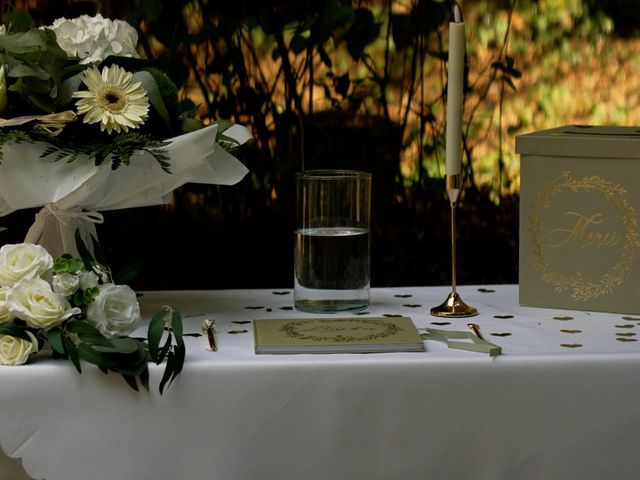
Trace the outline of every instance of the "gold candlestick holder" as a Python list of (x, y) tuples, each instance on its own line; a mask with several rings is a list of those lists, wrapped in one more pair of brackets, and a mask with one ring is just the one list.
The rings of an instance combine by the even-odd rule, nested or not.
[(440, 305), (431, 309), (430, 313), (435, 316), (442, 317), (468, 317), (477, 315), (477, 309), (466, 304), (461, 298), (456, 289), (457, 285), (456, 274), (457, 265), (456, 254), (456, 211), (458, 201), (462, 187), (462, 178), (460, 174), (455, 175), (446, 175), (445, 177), (447, 194), (450, 202), (451, 212), (451, 266), (452, 290), (444, 302)]

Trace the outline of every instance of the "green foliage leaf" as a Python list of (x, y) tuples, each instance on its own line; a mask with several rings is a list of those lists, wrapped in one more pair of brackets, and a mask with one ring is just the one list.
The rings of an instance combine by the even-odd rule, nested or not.
[(79, 356), (78, 349), (71, 339), (63, 335), (63, 341), (65, 349), (73, 363), (79, 373), (82, 373), (81, 366), (79, 360)]
[(76, 229), (74, 237), (75, 237), (76, 245), (78, 252), (86, 270), (90, 271), (95, 263), (93, 256), (90, 252), (83, 239), (80, 233), (80, 229)]
[(123, 378), (130, 387), (137, 392), (139, 391), (139, 388), (137, 384), (136, 377), (133, 375), (122, 375)]
[(175, 370), (176, 362), (175, 355), (170, 351), (167, 357), (167, 361), (164, 373), (159, 385), (159, 391), (162, 396), (165, 386), (172, 378)]
[(82, 269), (83, 265), (83, 261), (77, 258), (73, 258), (70, 254), (66, 253), (54, 260), (53, 272), (58, 274), (65, 273), (69, 273), (73, 274)]
[(34, 25), (34, 21), (30, 14), (24, 11), (20, 11), (15, 9), (11, 9), (11, 10), (3, 14), (3, 21), (4, 25), (8, 28), (11, 33), (16, 33), (25, 32)]
[(171, 120), (166, 106), (164, 102), (158, 86), (154, 77), (149, 71), (139, 71), (134, 73), (133, 77), (136, 82), (140, 82), (147, 93), (147, 95), (151, 104), (166, 124), (168, 130), (171, 131)]
[(145, 261), (141, 260), (135, 263), (134, 263), (114, 274), (114, 282), (117, 284), (128, 284), (132, 280), (139, 274), (142, 269)]
[(73, 333), (80, 334), (90, 335), (101, 336), (100, 331), (95, 327), (86, 321), (82, 320), (75, 320), (67, 323), (66, 327), (66, 331)]
[(26, 331), (26, 327), (18, 325), (13, 322), (6, 322), (0, 324), (0, 335), (6, 335), (18, 338), (29, 341), (31, 341), (31, 336), (30, 338)]
[(149, 324), (148, 331), (148, 340), (149, 352), (153, 361), (158, 365), (162, 360), (162, 358), (159, 354), (159, 345), (164, 332), (165, 318), (167, 312), (164, 310), (155, 314)]
[(62, 355), (66, 354), (65, 348), (63, 344), (62, 331), (58, 328), (52, 328), (47, 333), (47, 339), (54, 351)]
[(115, 364), (113, 360), (106, 357), (99, 351), (93, 348), (89, 345), (85, 343), (80, 343), (78, 346), (78, 353), (79, 357), (91, 363), (103, 368), (108, 369), (114, 366)]

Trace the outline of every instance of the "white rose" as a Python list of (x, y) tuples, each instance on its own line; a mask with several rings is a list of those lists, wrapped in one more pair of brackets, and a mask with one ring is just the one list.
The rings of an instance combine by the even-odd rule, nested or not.
[(125, 285), (115, 285), (110, 283), (99, 286), (100, 292), (87, 309), (87, 321), (93, 325), (104, 335), (109, 338), (127, 335), (134, 331), (141, 322), (141, 316), (140, 309), (135, 292), (129, 287)]
[(43, 246), (26, 243), (20, 244), (7, 244), (0, 248), (0, 285), (10, 287), (24, 279), (31, 279), (44, 274), (51, 270), (53, 265), (53, 259)]
[(82, 290), (84, 290), (98, 286), (99, 278), (95, 272), (91, 271), (89, 272), (81, 273), (79, 276), (79, 285)]
[(0, 324), (8, 321), (13, 320), (11, 316), (6, 303), (7, 294), (11, 289), (7, 287), (0, 287)]
[(78, 289), (80, 285), (80, 280), (77, 275), (72, 274), (65, 272), (66, 273), (58, 274), (54, 275), (52, 281), (52, 288), (54, 292), (66, 297), (73, 295)]
[(80, 309), (76, 307), (72, 308), (68, 301), (61, 295), (53, 291), (50, 284), (41, 278), (35, 278), (30, 280), (23, 281), (8, 293), (6, 301), (8, 310), (13, 317), (23, 320), (30, 326), (37, 328), (48, 329), (58, 326), (73, 315), (80, 313)]
[(27, 331), (26, 332), (31, 339), (30, 341), (7, 335), (0, 335), (0, 364), (14, 366), (23, 364), (27, 361), (28, 357), (31, 353), (36, 352), (38, 347), (37, 340), (33, 334)]
[(98, 63), (110, 55), (114, 55), (138, 58), (136, 47), (138, 39), (137, 31), (125, 21), (104, 19), (102, 15), (98, 14), (93, 17), (86, 15), (73, 19), (60, 18), (55, 20), (51, 26), (45, 27), (54, 31), (58, 43), (68, 56), (81, 58), (81, 64)]

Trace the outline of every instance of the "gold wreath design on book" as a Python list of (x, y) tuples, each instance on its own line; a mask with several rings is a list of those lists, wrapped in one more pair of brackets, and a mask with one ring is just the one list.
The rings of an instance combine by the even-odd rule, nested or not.
[[(539, 190), (529, 221), (529, 227), (533, 244), (534, 268), (541, 273), (542, 282), (553, 285), (556, 292), (563, 292), (570, 288), (572, 298), (578, 301), (586, 301), (609, 294), (617, 287), (623, 283), (625, 277), (631, 270), (637, 249), (640, 245), (640, 236), (638, 232), (638, 220), (635, 209), (629, 203), (627, 197), (627, 190), (621, 186), (596, 175), (575, 179), (570, 171), (565, 171), (557, 178)], [(566, 275), (555, 269), (545, 254), (542, 242), (543, 221), (539, 212), (535, 208), (535, 204), (543, 208), (548, 208), (555, 195), (565, 190), (576, 192), (581, 191), (600, 194), (614, 209), (622, 220), (625, 230), (623, 247), (620, 256), (611, 268), (597, 280), (590, 279), (580, 271), (572, 275)]]
[[(314, 319), (312, 320), (290, 322), (281, 326), (279, 329), (289, 337), (301, 340), (308, 340), (324, 342), (338, 342), (342, 343), (379, 340), (393, 335), (397, 333), (401, 330), (398, 326), (390, 322), (380, 322), (376, 320), (368, 319), (353, 319), (343, 320), (338, 326), (333, 319)], [(323, 332), (318, 334), (312, 332)]]

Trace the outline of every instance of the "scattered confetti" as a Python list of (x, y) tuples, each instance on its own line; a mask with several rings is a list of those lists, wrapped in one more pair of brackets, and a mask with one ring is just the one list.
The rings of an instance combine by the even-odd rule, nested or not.
[(414, 295), (408, 294), (397, 294), (393, 296), (396, 298), (410, 298)]
[(617, 335), (615, 336), (626, 337), (631, 337), (636, 336), (636, 333), (632, 332), (620, 332), (615, 334)]
[(489, 334), (492, 336), (500, 337), (504, 337), (511, 336), (512, 334), (508, 332), (494, 332)]
[(494, 289), (480, 288), (477, 289), (477, 290), (482, 293), (494, 293), (495, 291)]
[(263, 309), (266, 307), (262, 306), (246, 306), (245, 309), (256, 310)]
[(200, 333), (183, 333), (183, 336), (195, 337), (199, 337), (203, 335)]
[(287, 295), (291, 293), (288, 291), (273, 291), (272, 294), (275, 295)]
[(266, 308), (266, 312), (272, 312), (272, 308), (268, 308), (270, 307)]
[(623, 316), (622, 319), (628, 321), (640, 321), (640, 318), (636, 317), (628, 316)]
[(512, 315), (494, 315), (493, 318), (500, 319), (510, 319), (515, 317)]
[(402, 315), (398, 314), (383, 314), (384, 317), (402, 317)]
[(450, 325), (451, 323), (452, 322), (435, 321), (430, 323), (433, 325), (437, 325), (439, 326)]
[(554, 320), (567, 321), (575, 319), (573, 318), (575, 317), (567, 316), (557, 316), (553, 317)]
[(244, 329), (242, 330), (233, 330), (226, 332), (230, 334), (235, 334), (248, 333), (248, 330)]
[(422, 305), (418, 304), (405, 304), (402, 306), (410, 308), (415, 308), (422, 307)]
[(619, 337), (615, 340), (622, 342), (635, 342), (639, 341), (635, 338)]
[(294, 307), (290, 306), (283, 306), (285, 307), (280, 307), (280, 310), (290, 311), (294, 309)]
[(635, 326), (635, 324), (618, 324), (620, 325), (615, 325), (616, 328), (627, 329), (634, 328)]
[(230, 323), (239, 324), (247, 324), (251, 323), (251, 321), (245, 320), (243, 321), (233, 321)]
[(370, 314), (370, 312), (366, 312), (366, 311), (364, 312), (356, 312), (355, 315), (360, 315), (358, 316), (366, 315)]
[(578, 329), (561, 329), (563, 330), (559, 330), (563, 333), (573, 334), (582, 333), (582, 331)]
[(583, 345), (578, 343), (575, 343), (571, 344), (562, 344), (559, 346), (566, 348), (579, 348), (583, 346)]

